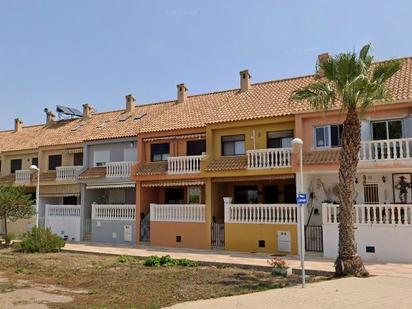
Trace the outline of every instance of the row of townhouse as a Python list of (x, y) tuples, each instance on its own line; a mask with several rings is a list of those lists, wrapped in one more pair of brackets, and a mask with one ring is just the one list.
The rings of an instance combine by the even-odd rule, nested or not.
[[(311, 82), (314, 75), (252, 84), (249, 71), (240, 71), (240, 88), (198, 95), (189, 95), (185, 84), (178, 84), (176, 100), (152, 104), (137, 104), (131, 95), (126, 96), (126, 106), (122, 110), (96, 114), (90, 105), (84, 104), (82, 116), (72, 119), (56, 119), (53, 113), (46, 110), (46, 124), (26, 127), (16, 118), (14, 130), (0, 132), (1, 182), (27, 186), (27, 192), (34, 195), (36, 176), (27, 169), (33, 164), (40, 167), (40, 222), (68, 240), (191, 248), (223, 248), (227, 250), (298, 255), (298, 214), (296, 202), (296, 185), (299, 181), (299, 161), (291, 145), (292, 138), (299, 137), (304, 141), (304, 186), (310, 197), (305, 216), (306, 250), (320, 252), (327, 257), (334, 257), (337, 251), (338, 203), (338, 167), (340, 136), (345, 115), (337, 108), (327, 112), (313, 110), (308, 104), (288, 100), (292, 91)], [(393, 99), (388, 103), (378, 102), (376, 106), (362, 115), (362, 145), (356, 185), (354, 216), (359, 253), (366, 259), (412, 261), (412, 245), (404, 240), (412, 235), (412, 58), (404, 58), (402, 69), (387, 83)], [(27, 221), (19, 225), (27, 229)]]

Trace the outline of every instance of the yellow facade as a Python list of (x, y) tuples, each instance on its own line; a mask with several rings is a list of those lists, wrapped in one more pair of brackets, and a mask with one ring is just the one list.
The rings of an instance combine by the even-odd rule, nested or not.
[[(261, 252), (279, 255), (298, 255), (298, 245), (297, 224), (290, 225), (288, 224), (225, 224), (225, 250), (252, 252)], [(287, 231), (291, 233), (291, 252), (283, 252), (278, 250), (278, 231)], [(259, 241), (265, 241), (265, 247), (263, 248), (259, 247)]]

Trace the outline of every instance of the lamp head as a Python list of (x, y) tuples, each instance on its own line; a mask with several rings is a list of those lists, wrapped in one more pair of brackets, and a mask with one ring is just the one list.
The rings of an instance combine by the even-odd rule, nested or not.
[(39, 170), (39, 168), (35, 165), (31, 165), (29, 168), (30, 171), (33, 172), (38, 172)]
[(291, 146), (296, 146), (300, 147), (304, 144), (303, 143), (302, 139), (298, 138), (294, 138), (291, 143), (293, 145)]

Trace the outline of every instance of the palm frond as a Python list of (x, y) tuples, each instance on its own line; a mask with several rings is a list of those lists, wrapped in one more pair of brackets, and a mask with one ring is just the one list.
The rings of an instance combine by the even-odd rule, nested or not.
[(401, 68), (402, 62), (401, 60), (392, 60), (394, 61), (390, 61), (377, 65), (374, 69), (372, 73), (372, 81), (383, 83), (386, 81), (396, 73)]
[(311, 106), (317, 109), (327, 110), (335, 101), (336, 96), (334, 90), (331, 85), (323, 81), (319, 81), (308, 85), (308, 86), (298, 89), (292, 93), (291, 100), (301, 100), (299, 101), (305, 100), (309, 102)]

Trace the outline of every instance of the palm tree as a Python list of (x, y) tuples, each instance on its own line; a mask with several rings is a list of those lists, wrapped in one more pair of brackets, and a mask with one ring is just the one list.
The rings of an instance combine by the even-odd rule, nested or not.
[(368, 274), (365, 269), (362, 260), (358, 255), (354, 235), (353, 216), (352, 211), (353, 207), (354, 187), (358, 162), (358, 156), (361, 144), (361, 127), (359, 114), (367, 110), (378, 101), (383, 101), (391, 99), (385, 82), (400, 69), (401, 61), (395, 60), (373, 64), (374, 58), (369, 52), (372, 45), (368, 44), (363, 47), (358, 55), (354, 52), (342, 53), (332, 57), (326, 57), (317, 62), (317, 72), (314, 81), (308, 85), (294, 91), (291, 96), (291, 100), (307, 101), (315, 109), (327, 110), (339, 106), (342, 112), (346, 112), (346, 118), (343, 124), (343, 131), (341, 141), (339, 176), (340, 205), (339, 220), (339, 245), (338, 256), (335, 263), (335, 275), (340, 276), (350, 275), (359, 276), (364, 276)]

